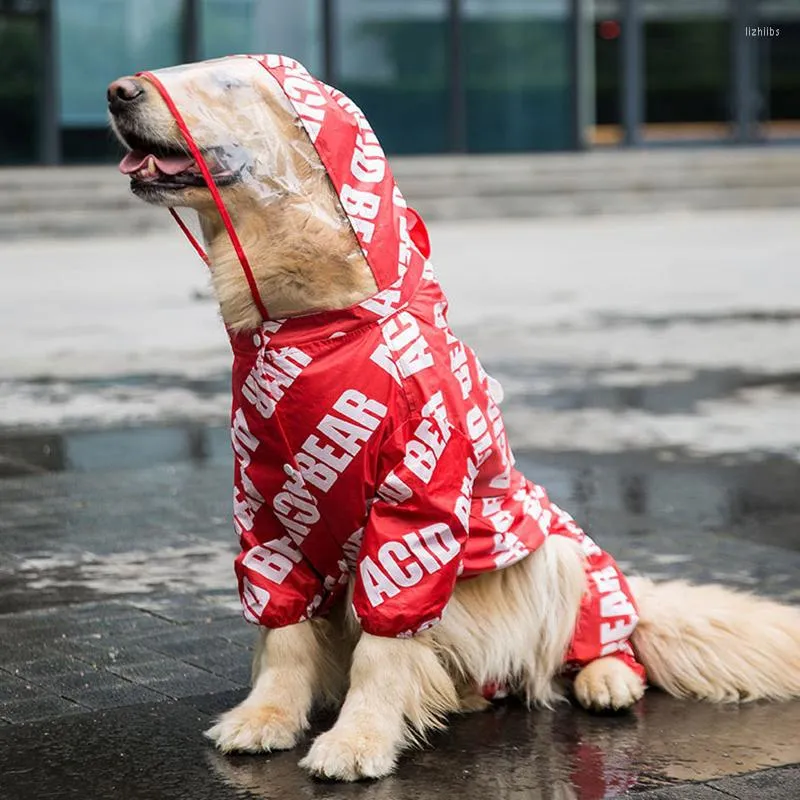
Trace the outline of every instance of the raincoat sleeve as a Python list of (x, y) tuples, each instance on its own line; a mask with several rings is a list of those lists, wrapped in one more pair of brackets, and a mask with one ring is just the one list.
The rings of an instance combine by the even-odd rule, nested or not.
[(549, 503), (552, 519), (549, 531), (550, 535), (564, 535), (580, 544), (585, 558), (586, 588), (578, 614), (572, 640), (565, 658), (565, 665), (567, 673), (575, 673), (596, 659), (609, 656), (622, 661), (645, 682), (646, 678), (645, 668), (637, 659), (629, 639), (638, 623), (638, 610), (632, 593), (626, 579), (613, 558), (594, 543), (566, 512), (562, 511), (555, 503)]
[(471, 442), (440, 416), (417, 416), (409, 419), (383, 447), (381, 477), (368, 517), (357, 562), (353, 606), (363, 630), (370, 634), (391, 637), (408, 637), (423, 631), (438, 621), (453, 591), (455, 582), (462, 569), (463, 550), (467, 539), (474, 473)]

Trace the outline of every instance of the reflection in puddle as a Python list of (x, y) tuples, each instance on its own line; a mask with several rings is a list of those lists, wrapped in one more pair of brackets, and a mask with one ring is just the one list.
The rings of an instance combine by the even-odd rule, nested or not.
[(353, 797), (368, 800), (439, 797), (490, 798), (494, 800), (600, 800), (622, 796), (632, 789), (643, 789), (685, 780), (702, 781), (800, 761), (800, 742), (795, 735), (800, 719), (800, 703), (716, 706), (678, 701), (652, 690), (632, 713), (615, 716), (593, 716), (565, 706), (553, 711), (527, 711), (513, 703), (501, 704), (488, 711), (454, 720), (449, 730), (434, 737), (431, 747), (409, 752), (401, 761), (396, 774), (382, 781), (345, 785), (311, 781), (296, 764), (309, 745), (307, 740), (295, 751), (264, 756), (225, 756), (210, 750), (206, 756), (214, 772), (229, 785), (264, 800), (301, 796), (324, 800)]
[[(155, 592), (184, 593), (209, 593), (230, 592), (233, 596), (232, 563), (236, 553), (233, 547), (210, 544), (198, 544), (187, 547), (168, 547), (153, 551), (132, 551), (101, 555), (86, 553), (20, 558), (17, 569), (20, 578), (31, 592), (40, 594), (59, 589), (81, 588), (93, 594), (105, 597), (139, 595), (149, 595)], [(233, 608), (238, 611), (238, 601)]]
[(501, 361), (493, 363), (491, 371), (503, 384), (510, 401), (527, 407), (556, 410), (600, 409), (614, 411), (639, 410), (658, 415), (693, 413), (703, 401), (729, 399), (749, 390), (766, 389), (796, 394), (800, 389), (800, 374), (790, 373), (756, 375), (736, 370), (713, 370), (663, 369), (650, 373), (639, 367), (608, 369), (574, 369), (553, 365), (525, 365), (515, 361), (507, 363)]
[(201, 463), (209, 459), (230, 456), (229, 434), (224, 428), (210, 427), (195, 423), (188, 423), (180, 426), (159, 426), (44, 434), (8, 435), (0, 438), (0, 478), (63, 471), (85, 472), (112, 469), (138, 469), (162, 464), (188, 462)]
[(599, 512), (623, 517), (628, 535), (644, 534), (665, 526), (679, 526), (696, 531), (717, 531), (800, 552), (800, 492), (800, 463), (777, 456), (761, 460), (665, 458), (659, 453), (605, 454), (562, 453), (517, 453), (520, 469), (540, 483), (579, 520), (595, 519)]
[[(0, 480), (1, 528), (9, 569), (0, 562), (0, 608), (8, 610), (153, 590), (200, 590), (208, 581), (216, 586), (229, 579), (233, 538), (230, 520), (230, 441), (225, 427), (181, 426), (38, 435), (0, 439), (0, 454), (5, 455), (6, 480)], [(679, 577), (697, 581), (721, 581), (791, 601), (800, 599), (800, 463), (775, 457), (759, 461), (664, 458), (664, 453), (595, 454), (577, 453), (534, 453), (517, 452), (519, 466), (588, 529), (627, 568), (658, 578)]]
[[(784, 518), (800, 519), (800, 494), (795, 490), (800, 481), (800, 463), (778, 457), (752, 461), (745, 459), (692, 459), (658, 453), (573, 454), (533, 453), (522, 451), (517, 453), (523, 471), (548, 489), (550, 494), (563, 498), (573, 516), (586, 517), (597, 506), (623, 510), (633, 517), (646, 517), (712, 528), (768, 523), (760, 540), (771, 541), (778, 546), (800, 549), (800, 526), (794, 525), (788, 536), (778, 523)], [(0, 478), (28, 476), (51, 472), (87, 472), (144, 469), (166, 464), (228, 464), (232, 458), (227, 428), (188, 424), (182, 426), (131, 428), (97, 431), (21, 435), (0, 437)], [(773, 536), (769, 530), (777, 527), (782, 529)], [(0, 480), (0, 499), (4, 487)]]

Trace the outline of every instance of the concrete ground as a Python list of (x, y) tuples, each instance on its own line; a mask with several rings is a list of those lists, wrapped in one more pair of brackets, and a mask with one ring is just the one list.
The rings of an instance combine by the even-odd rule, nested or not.
[[(0, 304), (0, 798), (363, 798), (387, 800), (452, 796), (591, 800), (633, 794), (647, 798), (795, 798), (800, 796), (800, 703), (716, 707), (679, 702), (653, 690), (631, 714), (595, 718), (573, 708), (529, 712), (512, 702), (455, 722), (428, 747), (404, 757), (397, 775), (383, 782), (345, 787), (309, 781), (297, 767), (298, 753), (258, 757), (222, 757), (200, 736), (213, 715), (244, 695), (253, 632), (238, 616), (230, 562), (235, 544), (229, 517), (231, 463), (227, 438), (227, 346), (199, 263), (177, 231), (172, 235), (1, 244), (4, 287)], [(433, 260), (451, 298), (451, 322), (505, 386), (504, 414), (519, 464), (632, 572), (718, 581), (800, 603), (800, 347), (800, 240), (794, 213), (776, 210), (548, 220), (432, 224)]]

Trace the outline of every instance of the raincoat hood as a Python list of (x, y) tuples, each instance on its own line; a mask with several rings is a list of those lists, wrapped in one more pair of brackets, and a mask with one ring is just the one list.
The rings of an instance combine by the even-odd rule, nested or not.
[[(247, 56), (241, 55), (138, 74), (157, 87), (175, 120), (196, 163), (208, 185), (249, 284), (254, 301), (265, 320), (270, 319), (268, 298), (261, 297), (247, 255), (217, 185), (235, 178), (264, 206), (287, 199), (314, 212), (304, 188), (302, 174), (312, 170), (325, 170), (338, 198), (345, 222), (351, 226), (378, 288), (378, 298), (401, 293), (405, 302), (419, 282), (429, 250), (428, 235), (418, 214), (406, 206), (376, 135), (358, 106), (341, 92), (316, 79), (296, 60), (276, 55)], [(300, 148), (291, 149), (291, 136), (280, 126), (301, 126), (313, 146), (315, 157), (308, 158)], [(186, 166), (186, 159), (155, 159), (160, 171), (170, 174)], [(141, 156), (129, 154), (126, 172), (141, 166)], [(179, 219), (182, 228), (204, 259), (203, 249)], [(225, 93), (232, 93), (234, 120), (231, 116), (231, 102), (213, 102)], [(329, 219), (330, 225), (342, 225), (341, 220)]]

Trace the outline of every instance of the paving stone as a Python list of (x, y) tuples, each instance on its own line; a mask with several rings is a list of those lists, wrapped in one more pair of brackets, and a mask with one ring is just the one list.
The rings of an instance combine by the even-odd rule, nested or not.
[(131, 684), (120, 677), (103, 669), (96, 669), (85, 666), (76, 671), (38, 679), (38, 683), (53, 693), (82, 704), (82, 696), (87, 693), (124, 687)]
[[(798, 800), (800, 796), (800, 766), (791, 766), (761, 771), (742, 776), (725, 778), (717, 781), (709, 782), (709, 786), (729, 796), (743, 800), (750, 800), (750, 798), (764, 798), (770, 800)], [(797, 733), (800, 737), (800, 726)]]
[(86, 712), (88, 709), (69, 700), (53, 695), (43, 694), (39, 697), (10, 701), (0, 705), (0, 717), (10, 723), (22, 723)]
[[(67, 633), (66, 626), (63, 620), (59, 621), (53, 617), (41, 618), (19, 621), (15, 619), (15, 615), (6, 615), (0, 618), (0, 637), (13, 641), (24, 640), (33, 642), (42, 641), (48, 641), (60, 638)], [(75, 630), (74, 626), (71, 630)]]
[(142, 685), (175, 699), (194, 695), (226, 691), (237, 688), (235, 684), (209, 672), (173, 659), (164, 659), (142, 664), (119, 665), (108, 668), (111, 672), (137, 684)]
[[(94, 620), (91, 626), (92, 632), (97, 634), (96, 638), (106, 638), (119, 635), (128, 636), (145, 635), (152, 632), (166, 632), (177, 628), (176, 624), (140, 610), (134, 615), (122, 618), (102, 619)], [(84, 624), (82, 630), (89, 628), (89, 624)]]
[[(140, 648), (129, 648), (120, 660), (109, 658), (105, 665), (94, 665), (76, 658), (49, 658), (10, 665), (0, 681), (0, 702), (8, 704), (30, 699), (45, 692), (92, 709), (151, 702), (169, 696), (185, 696), (203, 691), (224, 689), (241, 684), (241, 670), (237, 675), (236, 664), (231, 665), (232, 678), (222, 675), (215, 676), (177, 659), (159, 659), (159, 654)], [(105, 666), (132, 667), (131, 678), (109, 670)], [(245, 670), (244, 678), (250, 677)]]
[[(200, 622), (199, 624), (171, 625), (168, 630), (150, 631), (130, 634), (124, 638), (132, 644), (160, 651), (164, 647), (193, 642), (207, 634), (205, 628)], [(220, 647), (228, 644), (220, 638)]]
[[(158, 703), (93, 712), (19, 726), (4, 725), (0, 730), (0, 797), (4, 800), (184, 800), (249, 800), (264, 796), (228, 783), (208, 762), (218, 757), (201, 733), (211, 724), (211, 716), (202, 713), (187, 702), (164, 700)], [(279, 797), (293, 800), (302, 794), (281, 787)]]
[(35, 658), (44, 658), (56, 653), (62, 653), (58, 640), (53, 639), (43, 640), (32, 640), (25, 638), (10, 639), (3, 637), (3, 644), (0, 653), (0, 668), (5, 664), (28, 660)]
[(69, 606), (70, 615), (76, 617), (84, 616), (93, 618), (98, 617), (128, 616), (138, 613), (137, 605), (127, 601), (107, 599), (101, 601), (89, 602), (78, 604), (74, 604)]
[(679, 785), (643, 792), (630, 794), (636, 800), (725, 800), (725, 794), (704, 784), (690, 784), (684, 783)]
[(90, 669), (86, 663), (71, 656), (64, 656), (60, 655), (47, 657), (21, 662), (13, 662), (2, 666), (3, 670), (24, 680), (28, 680), (38, 683), (67, 673), (72, 674), (79, 673)]
[(257, 639), (258, 634), (258, 630), (256, 626), (247, 623), (239, 616), (235, 621), (231, 620), (215, 620), (203, 626), (204, 633), (224, 639), (238, 647), (242, 647), (248, 650), (252, 650)]
[[(175, 622), (183, 623), (190, 622), (210, 622), (214, 620), (232, 620), (241, 619), (241, 615), (224, 605), (201, 601), (197, 598), (192, 596), (184, 596), (179, 598), (173, 597), (138, 603), (139, 608), (153, 615)], [(230, 591), (230, 598), (235, 599), (235, 590)]]
[(229, 710), (237, 705), (247, 697), (249, 690), (243, 688), (225, 692), (193, 697), (185, 701), (191, 704), (191, 706), (208, 715), (215, 716)]
[(96, 643), (82, 643), (74, 653), (76, 657), (89, 664), (99, 667), (107, 667), (115, 665), (132, 664), (150, 662), (159, 658), (159, 654), (153, 650), (137, 644), (126, 643), (121, 637), (118, 642), (110, 641), (106, 644)]
[[(212, 543), (221, 552), (230, 546), (230, 457), (226, 431), (216, 432), (226, 457), (159, 468), (125, 465), (126, 450), (97, 447), (94, 473), (69, 472), (0, 481), (0, 535), (4, 551), (0, 571), (0, 662), (24, 666), (30, 680), (0, 672), (0, 798), (97, 800), (222, 800), (230, 797), (383, 798), (583, 796), (600, 797), (624, 784), (662, 800), (799, 797), (796, 769), (776, 770), (701, 784), (661, 785), (681, 755), (673, 745), (690, 730), (687, 749), (704, 775), (722, 775), (736, 764), (724, 735), (735, 728), (766, 765), (786, 739), (776, 722), (785, 710), (771, 705), (752, 726), (753, 714), (709, 714), (698, 704), (644, 702), (627, 721), (598, 718), (590, 723), (577, 709), (529, 714), (513, 704), (455, 721), (433, 749), (410, 751), (389, 782), (345, 787), (313, 783), (297, 767), (298, 752), (254, 758), (228, 758), (213, 752), (201, 734), (208, 716), (233, 706), (247, 691), (235, 688), (257, 633), (224, 605), (236, 593), (229, 563), (213, 572), (185, 572), (178, 558), (145, 596), (139, 580), (163, 548)], [(708, 580), (724, 565), (723, 581), (799, 601), (798, 464), (790, 458), (751, 459), (758, 446), (747, 447), (737, 463), (679, 455), (667, 465), (656, 452), (562, 452), (558, 443), (540, 444), (536, 418), (523, 415), (517, 421), (520, 463), (560, 501), (636, 570)], [(563, 306), (576, 308), (582, 321), (565, 336), (561, 322), (525, 330), (514, 314), (499, 325), (485, 324), (487, 296), (469, 283), (484, 272), (463, 270), (454, 291), (472, 293), (482, 308), (471, 324), (490, 348), (484, 362), (508, 363), (510, 411), (523, 392), (532, 414), (579, 409), (616, 415), (677, 414), (698, 433), (709, 421), (700, 403), (734, 400), (739, 411), (748, 404), (738, 388), (668, 380), (661, 386), (620, 386), (592, 357), (561, 365), (538, 357), (527, 375), (522, 352), (546, 353), (566, 339), (599, 342), (580, 293)], [(654, 332), (671, 359), (681, 342), (707, 353), (700, 330), (671, 339), (689, 324), (678, 315), (665, 321), (670, 337)], [(778, 361), (759, 349), (757, 378), (777, 379), (769, 390), (789, 395), (797, 386), (795, 373), (781, 383)], [(729, 272), (731, 251), (712, 254), (704, 239), (687, 240), (709, 268)], [(663, 363), (658, 347), (636, 353), (637, 331), (621, 333), (623, 357)], [(51, 589), (31, 589), (30, 559), (44, 554), (52, 561), (38, 576)], [(550, 391), (539, 387), (558, 375), (581, 385)], [(507, 303), (526, 303), (515, 273)], [(60, 562), (77, 564), (85, 551), (93, 569), (58, 568)], [(132, 702), (137, 706), (81, 714), (84, 704), (94, 709)], [(580, 448), (581, 427), (570, 426), (566, 440)], [(48, 721), (14, 726), (4, 714), (16, 721), (50, 715)], [(529, 349), (522, 337), (543, 336), (544, 345)], [(620, 351), (611, 334), (606, 364)], [(628, 231), (627, 219), (612, 231), (618, 239)], [(778, 339), (787, 339), (789, 321), (779, 323)], [(652, 326), (638, 326), (646, 348)], [(580, 262), (567, 272), (584, 282)], [(45, 611), (17, 613), (17, 609), (54, 605)], [(189, 694), (184, 704), (166, 699), (166, 695)], [(464, 231), (450, 231), (462, 252)], [(650, 316), (656, 308), (645, 302), (637, 311)], [(591, 222), (590, 241), (596, 243), (600, 228)], [(773, 326), (766, 318), (749, 331)], [(796, 750), (788, 749), (783, 758), (796, 761)], [(523, 259), (506, 259), (528, 271)], [(79, 704), (55, 695), (67, 691)], [(648, 237), (639, 256), (653, 249)], [(10, 791), (2, 782), (14, 775)], [(488, 229), (477, 233), (485, 244)]]
[(127, 681), (118, 677), (114, 682), (109, 681), (105, 685), (83, 691), (71, 698), (87, 708), (95, 710), (116, 708), (130, 705), (149, 704), (158, 702), (167, 701), (168, 697), (144, 686)]
[(251, 663), (249, 654), (221, 638), (198, 636), (197, 638), (149, 645), (158, 651), (226, 678), (235, 683), (249, 683)]
[(32, 698), (41, 694), (41, 688), (35, 684), (8, 673), (0, 671), (0, 705), (8, 702)]
[(131, 633), (144, 633), (157, 630), (167, 630), (171, 627), (169, 622), (137, 609), (111, 605), (106, 614), (102, 608), (94, 605), (90, 610), (68, 608), (54, 609), (29, 615), (25, 614), (0, 616), (0, 637), (11, 640), (17, 650), (27, 646), (40, 648), (58, 641), (103, 638), (110, 634)]

